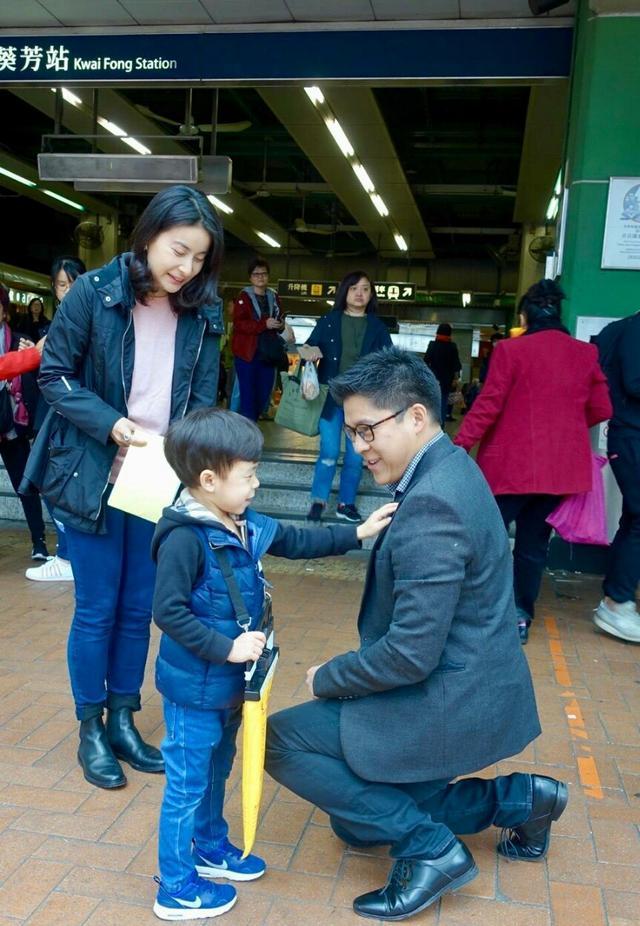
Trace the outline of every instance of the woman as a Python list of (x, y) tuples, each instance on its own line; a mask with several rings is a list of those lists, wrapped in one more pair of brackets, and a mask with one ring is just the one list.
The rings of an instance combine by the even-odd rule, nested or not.
[[(44, 500), (55, 527), (57, 540), (56, 555), (50, 558), (40, 566), (27, 569), (25, 573), (26, 578), (32, 581), (53, 582), (73, 581), (73, 574), (69, 556), (65, 529), (61, 521), (54, 518), (51, 508)], [(58, 306), (77, 278), (86, 271), (86, 266), (81, 259), (71, 256), (64, 256), (55, 259), (51, 269), (51, 284), (56, 305)], [(34, 426), (35, 430), (39, 430), (49, 408), (40, 394), (37, 407)], [(49, 326), (47, 323), (44, 335), (36, 345), (42, 351)], [(25, 346), (23, 341), (21, 347)]]
[(50, 322), (44, 314), (44, 304), (40, 298), (34, 297), (29, 302), (27, 308), (27, 322), (26, 329), (24, 333), (35, 343), (45, 336), (49, 328)]
[(21, 494), (19, 489), (30, 452), (30, 439), (37, 401), (37, 388), (33, 374), (27, 372), (27, 368), (17, 369), (13, 358), (20, 356), (18, 349), (21, 335), (13, 333), (8, 323), (9, 296), (6, 289), (0, 285), (0, 366), (5, 367), (0, 379), (0, 458), (3, 462), (12, 485), (20, 500), (31, 536), (32, 548), (31, 559), (36, 560), (47, 560), (49, 554), (45, 543), (45, 529), (40, 500), (37, 496)]
[(239, 389), (240, 413), (255, 422), (267, 409), (278, 369), (287, 369), (288, 363), (284, 342), (294, 342), (293, 330), (285, 324), (276, 292), (268, 287), (270, 267), (263, 257), (254, 257), (248, 265), (250, 284), (242, 290), (234, 302), (233, 317), (232, 351)]
[(455, 380), (461, 370), (461, 364), (456, 343), (452, 341), (452, 326), (447, 323), (443, 323), (438, 326), (435, 340), (430, 342), (423, 359), (432, 371), (439, 383), (441, 392), (441, 421), (443, 428), (446, 420), (454, 420), (449, 410), (449, 397)]
[(564, 496), (589, 491), (593, 483), (589, 427), (609, 418), (612, 412), (606, 380), (599, 366), (596, 346), (573, 339), (559, 319), (564, 292), (551, 280), (543, 280), (528, 289), (519, 304), (521, 326), (526, 329), (522, 337), (496, 342), (486, 383), (468, 413), (454, 442), (468, 450), (480, 443), (477, 460), (495, 496), (507, 530), (513, 521), (517, 524), (513, 554), (515, 602), (521, 643), (526, 644), (545, 565), (551, 528), (545, 520)]
[[(222, 248), (222, 228), (204, 195), (190, 187), (176, 186), (157, 194), (147, 207), (134, 230), (131, 253), (122, 254), (102, 268), (82, 276), (65, 297), (53, 321), (45, 347), (39, 382), (46, 401), (52, 406), (35, 444), (27, 475), (52, 505), (54, 516), (64, 522), (75, 582), (76, 605), (68, 643), (68, 663), (80, 732), (79, 760), (86, 779), (98, 787), (115, 788), (127, 783), (118, 758), (143, 772), (162, 772), (161, 752), (143, 742), (133, 723), (132, 712), (140, 709), (140, 692), (148, 648), (154, 573), (149, 551), (154, 524), (106, 505), (111, 488), (129, 446), (145, 445), (147, 433), (164, 434), (171, 420), (215, 401), (218, 374), (219, 340), (222, 328), (216, 281)], [(101, 718), (105, 705), (108, 711), (106, 729)]]
[[(372, 283), (367, 274), (361, 271), (355, 271), (346, 275), (340, 284), (333, 309), (319, 320), (307, 341), (299, 350), (303, 360), (320, 361), (318, 372), (320, 382), (326, 384), (330, 379), (347, 370), (362, 356), (392, 345), (390, 334), (385, 324), (377, 316), (377, 297)], [(320, 447), (311, 490), (311, 506), (306, 519), (319, 522), (327, 504), (340, 453), (344, 421), (343, 410), (328, 395), (320, 421)], [(337, 517), (356, 524), (362, 520), (355, 503), (362, 471), (362, 458), (355, 450), (349, 438), (345, 436), (345, 455), (341, 474), (336, 513)]]

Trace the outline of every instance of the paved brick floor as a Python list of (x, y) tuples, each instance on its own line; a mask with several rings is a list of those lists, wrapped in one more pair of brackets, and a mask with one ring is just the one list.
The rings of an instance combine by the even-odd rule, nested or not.
[[(25, 533), (0, 524), (0, 926), (125, 926), (157, 923), (150, 910), (154, 894), (156, 823), (163, 778), (128, 771), (128, 787), (111, 793), (92, 788), (83, 780), (75, 761), (77, 737), (65, 671), (65, 642), (72, 595), (67, 585), (37, 585), (22, 578), (28, 550)], [(533, 671), (544, 733), (522, 756), (500, 764), (498, 772), (539, 770), (568, 780), (571, 794), (568, 810), (556, 826), (548, 860), (540, 865), (504, 863), (495, 854), (496, 830), (467, 839), (480, 868), (480, 876), (459, 893), (412, 921), (436, 926), (631, 926), (640, 922), (640, 648), (594, 633), (589, 614), (599, 595), (596, 579), (546, 580), (541, 611), (526, 652)], [(353, 895), (383, 883), (388, 866), (382, 850), (366, 853), (346, 850), (328, 829), (326, 816), (267, 780), (258, 848), (269, 861), (269, 873), (261, 881), (241, 887), (238, 906), (222, 920), (229, 926), (347, 926), (363, 922), (349, 910)], [(364, 563), (351, 559), (289, 564), (269, 559), (267, 568), (274, 583), (282, 661), (273, 696), (273, 709), (305, 700), (304, 675), (306, 668), (354, 644), (353, 617), (360, 592)], [(151, 684), (146, 684), (140, 726), (155, 744), (161, 740), (160, 704)], [(234, 835), (239, 836), (239, 796), (236, 774), (230, 788), (228, 813)]]

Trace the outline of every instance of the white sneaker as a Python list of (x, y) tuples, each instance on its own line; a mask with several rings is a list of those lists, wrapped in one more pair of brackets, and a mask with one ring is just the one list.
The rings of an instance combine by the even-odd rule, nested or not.
[(621, 603), (615, 603), (615, 610), (609, 606), (602, 600), (594, 612), (593, 621), (599, 628), (612, 635), (627, 641), (640, 643), (640, 614), (636, 608), (634, 600)]
[(40, 566), (27, 569), (25, 574), (27, 579), (35, 581), (46, 582), (75, 581), (70, 562), (55, 556)]

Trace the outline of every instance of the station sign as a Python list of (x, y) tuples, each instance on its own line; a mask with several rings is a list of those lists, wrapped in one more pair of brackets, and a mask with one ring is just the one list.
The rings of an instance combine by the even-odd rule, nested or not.
[(403, 29), (367, 29), (361, 23), (357, 33), (359, 55), (352, 55), (354, 33), (349, 28), (320, 31), (292, 28), (266, 32), (261, 26), (252, 31), (156, 32), (13, 36), (0, 33), (0, 84), (65, 85), (165, 81), (254, 83), (258, 80), (323, 79), (366, 79), (484, 78), (528, 78), (567, 77), (570, 71), (573, 30), (569, 27), (546, 28), (528, 24), (528, 28)]
[[(280, 279), (278, 283), (278, 295), (284, 297), (315, 298), (328, 300), (335, 299), (339, 284), (334, 282), (307, 280), (298, 280)], [(414, 302), (416, 295), (416, 284), (406, 282), (378, 282), (374, 284), (378, 299), (383, 302)]]

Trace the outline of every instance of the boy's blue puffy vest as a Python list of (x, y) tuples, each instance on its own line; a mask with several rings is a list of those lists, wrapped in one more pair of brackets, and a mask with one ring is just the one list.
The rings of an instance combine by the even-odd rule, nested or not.
[[(226, 584), (210, 545), (224, 546), (248, 612), (252, 619), (250, 630), (256, 628), (262, 612), (265, 584), (259, 561), (271, 544), (277, 530), (277, 521), (250, 511), (247, 516), (248, 550), (227, 531), (205, 524), (192, 526), (202, 544), (205, 556), (205, 566), (202, 575), (193, 589), (190, 601), (191, 610), (204, 624), (232, 639), (242, 632), (237, 622)], [(243, 699), (245, 663), (214, 664), (197, 656), (163, 632), (156, 664), (156, 687), (163, 696), (174, 703), (206, 710), (230, 708), (239, 704)]]

